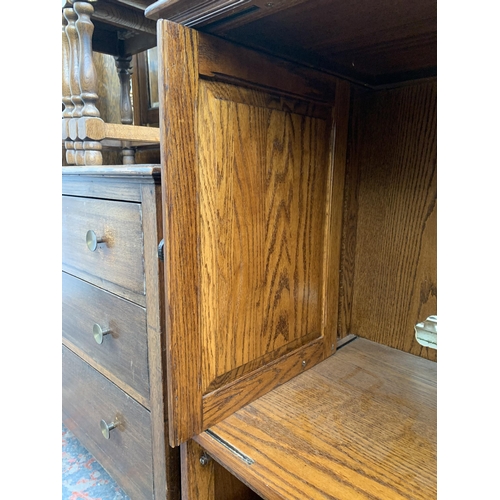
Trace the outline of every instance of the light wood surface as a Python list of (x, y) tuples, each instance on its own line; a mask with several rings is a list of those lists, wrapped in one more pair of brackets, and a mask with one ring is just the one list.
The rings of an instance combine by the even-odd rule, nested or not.
[(198, 147), (200, 179), (200, 223), (202, 270), (202, 347), (204, 355), (202, 369), (202, 391), (206, 393), (232, 381), (239, 375), (255, 369), (254, 361), (272, 352), (282, 354), (282, 347), (299, 348), (304, 341), (310, 341), (321, 336), (322, 272), (322, 249), (325, 214), (329, 130), (327, 121), (289, 112), (283, 107), (265, 107), (260, 103), (271, 97), (258, 92), (221, 84), (201, 81), (198, 102)]
[(335, 340), (325, 328), (326, 310), (331, 324), (336, 324), (338, 289), (327, 270), (339, 268), (340, 238), (332, 218), (340, 219), (349, 105), (349, 83), (339, 94), (342, 101), (334, 108), (337, 79), (316, 72), (311, 79), (299, 77), (310, 70), (274, 60), (273, 65), (279, 68), (279, 77), (264, 77), (258, 68), (270, 64), (268, 57), (255, 53), (243, 58), (240, 49), (167, 21), (159, 21), (160, 87), (166, 90), (160, 108), (161, 123), (162, 175), (166, 245), (165, 276), (167, 302), (170, 428), (171, 445), (179, 444), (248, 402), (320, 361), (335, 350)]
[(415, 339), (414, 325), (437, 313), (437, 144), (436, 140), (437, 108), (437, 87), (436, 80), (384, 91), (361, 93), (353, 100), (353, 109), (346, 190), (346, 207), (344, 219), (340, 329), (341, 336), (350, 333), (436, 361), (437, 351), (421, 346)]
[(198, 246), (199, 215), (197, 206), (198, 188), (196, 148), (197, 132), (195, 121), (195, 101), (198, 91), (197, 44), (197, 33), (160, 20), (158, 25), (159, 33), (158, 53), (159, 67), (159, 88), (164, 89), (164, 95), (160, 99), (160, 113), (162, 176), (162, 199), (165, 241), (165, 265), (166, 326), (169, 434), (170, 445), (176, 445), (197, 433), (202, 427), (201, 400), (201, 363), (200, 314), (198, 300), (200, 273)]
[(357, 338), (339, 349), (333, 356), (239, 410), (195, 439), (210, 455), (265, 499), (331, 499), (428, 500), (436, 497), (436, 363), (361, 338)]

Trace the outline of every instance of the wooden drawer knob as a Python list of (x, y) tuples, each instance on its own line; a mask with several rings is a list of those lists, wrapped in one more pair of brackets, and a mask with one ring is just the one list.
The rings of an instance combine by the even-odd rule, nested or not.
[(86, 234), (86, 243), (89, 250), (93, 252), (97, 249), (97, 245), (104, 242), (106, 240), (102, 237), (98, 237), (94, 231), (93, 230), (89, 230)]
[(100, 424), (101, 431), (105, 439), (109, 439), (110, 437), (110, 431), (116, 428), (119, 423), (120, 422), (115, 421), (108, 424), (105, 420), (101, 419)]
[(104, 335), (108, 335), (112, 331), (109, 329), (104, 329), (98, 324), (94, 324), (93, 327), (93, 333), (95, 341), (99, 344), (102, 344), (104, 336)]

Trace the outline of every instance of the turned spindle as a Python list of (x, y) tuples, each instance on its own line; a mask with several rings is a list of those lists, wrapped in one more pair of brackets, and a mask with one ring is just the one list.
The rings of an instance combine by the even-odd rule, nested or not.
[(132, 72), (131, 62), (132, 56), (115, 56), (115, 62), (120, 83), (120, 104), (121, 124), (133, 124), (133, 116), (132, 105), (130, 95), (130, 88), (131, 90), (130, 80)]
[(72, 117), (72, 113), (74, 108), (74, 104), (71, 100), (70, 75), (70, 50), (69, 41), (66, 32), (67, 21), (63, 13), (62, 18), (62, 102), (64, 106), (62, 114), (62, 119), (68, 119)]
[(94, 27), (90, 19), (94, 9), (90, 2), (83, 1), (79, 1), (73, 3), (74, 9), (78, 16), (76, 23), (76, 28), (78, 33), (80, 45), (79, 58), (79, 79), (81, 92), (80, 96), (84, 104), (81, 116), (101, 117), (96, 105), (98, 97), (97, 92), (97, 76), (93, 61), (92, 38)]
[(74, 141), (75, 159), (75, 164), (78, 166), (85, 166), (85, 159), (84, 142), (80, 141)]
[[(133, 124), (133, 112), (130, 94), (131, 86), (130, 82), (132, 71), (131, 62), (132, 56), (115, 56), (115, 62), (120, 83), (120, 106), (121, 122), (122, 124), (131, 125)], [(135, 164), (135, 149), (130, 147), (130, 143), (124, 142), (122, 150), (122, 163), (125, 165)]]
[(102, 146), (99, 141), (84, 141), (83, 143), (84, 151), (85, 165), (89, 166), (98, 165), (102, 165), (102, 152), (101, 154)]
[[(96, 118), (101, 117), (96, 105), (98, 99), (97, 88), (97, 75), (93, 61), (92, 38), (94, 27), (90, 18), (94, 11), (93, 7), (89, 1), (77, 1), (73, 3), (74, 9), (78, 16), (76, 24), (79, 40), (79, 80), (81, 93), (80, 95), (83, 102), (82, 116), (84, 119), (89, 117)], [(102, 165), (102, 146), (99, 142), (93, 141), (83, 141), (83, 152), (77, 151), (77, 165), (81, 155), (83, 155), (85, 165)]]
[[(80, 96), (79, 75), (79, 46), (78, 35), (75, 24), (77, 19), (77, 15), (72, 7), (63, 8), (63, 16), (66, 21), (65, 29), (66, 39), (66, 43), (63, 43), (63, 51), (66, 44), (67, 46), (68, 76), (69, 93), (68, 114), (68, 118), (64, 126), (65, 128), (64, 132), (67, 138), (75, 135), (76, 125), (76, 121), (82, 114), (83, 102)], [(75, 143), (72, 141), (66, 141), (65, 145), (66, 149), (66, 160), (69, 165), (76, 164), (76, 158)]]
[(69, 137), (69, 124), (74, 109), (74, 105), (71, 99), (70, 76), (70, 47), (68, 38), (66, 34), (66, 27), (68, 24), (67, 20), (62, 12), (62, 102), (63, 106), (62, 117), (62, 140), (64, 141), (66, 153), (66, 162), (70, 165), (75, 164), (75, 158), (72, 141), (68, 141)]
[(76, 153), (74, 147), (74, 142), (72, 141), (65, 141), (66, 157), (66, 162), (70, 165), (75, 165), (76, 163)]
[(79, 69), (79, 44), (78, 35), (76, 27), (77, 15), (73, 8), (64, 8), (63, 14), (67, 22), (65, 29), (69, 47), (69, 83), (71, 95), (71, 101), (73, 104), (72, 118), (78, 118), (82, 116), (83, 102), (80, 95), (81, 93), (79, 81), (80, 70)]

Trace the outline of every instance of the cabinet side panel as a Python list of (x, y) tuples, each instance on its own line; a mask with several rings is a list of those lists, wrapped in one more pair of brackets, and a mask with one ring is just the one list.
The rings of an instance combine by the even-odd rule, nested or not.
[(419, 345), (415, 340), (414, 325), (437, 313), (437, 230), (436, 123), (436, 81), (359, 95), (354, 101), (347, 182), (346, 213), (344, 219), (344, 238), (342, 266), (341, 336), (350, 333), (432, 360), (436, 360), (436, 351)]

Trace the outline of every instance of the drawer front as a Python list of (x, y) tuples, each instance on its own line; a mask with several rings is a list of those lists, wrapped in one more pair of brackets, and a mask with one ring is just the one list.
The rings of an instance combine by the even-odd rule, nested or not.
[[(63, 339), (67, 339), (75, 346), (80, 349), (93, 361), (93, 365), (114, 381), (114, 376), (121, 382), (117, 382), (123, 389), (135, 396), (128, 388), (131, 388), (143, 397), (141, 401), (149, 401), (148, 354), (146, 312), (144, 308), (85, 282), (63, 272), (62, 277), (62, 325)], [(109, 329), (109, 333), (99, 336), (99, 328), (103, 333)]]
[[(62, 363), (63, 388), (62, 393), (63, 422), (120, 485), (131, 498), (144, 499), (153, 497), (152, 448), (152, 438), (150, 413), (133, 399), (69, 350), (63, 346)], [(109, 439), (105, 438), (100, 427), (101, 418), (109, 424), (115, 420), (119, 422), (118, 426), (109, 432)]]
[[(63, 270), (103, 288), (145, 305), (145, 284), (144, 275), (142, 221), (141, 207), (140, 203), (133, 203), (63, 196), (62, 205), (62, 252)], [(87, 243), (87, 234), (94, 235), (97, 241), (104, 239), (92, 250)]]

